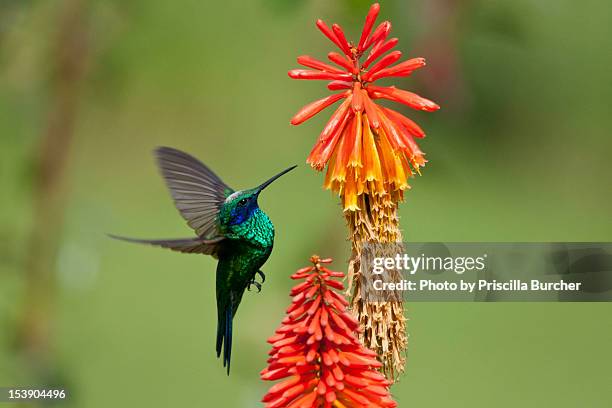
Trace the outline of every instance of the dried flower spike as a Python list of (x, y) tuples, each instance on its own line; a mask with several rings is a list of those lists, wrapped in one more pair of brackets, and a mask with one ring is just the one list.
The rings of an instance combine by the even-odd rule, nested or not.
[(297, 69), (289, 71), (289, 77), (296, 79), (328, 79), (328, 90), (339, 92), (306, 105), (290, 120), (293, 125), (301, 124), (334, 103), (341, 102), (322, 131), (307, 160), (317, 170), (327, 169), (324, 186), (338, 194), (341, 198), (352, 244), (352, 254), (348, 272), (350, 289), (353, 293), (351, 308), (363, 327), (360, 338), (366, 346), (376, 351), (386, 373), (394, 378), (405, 369), (404, 352), (407, 344), (403, 306), (400, 301), (369, 303), (362, 299), (360, 253), (365, 242), (397, 242), (402, 240), (397, 212), (398, 203), (403, 200), (403, 191), (409, 188), (408, 178), (418, 173), (427, 160), (414, 139), (424, 137), (425, 133), (417, 124), (399, 112), (376, 103), (380, 98), (396, 102), (420, 111), (435, 111), (440, 107), (433, 102), (411, 92), (393, 87), (378, 86), (373, 83), (382, 78), (408, 76), (414, 71), (425, 66), (424, 58), (414, 58), (399, 62), (402, 56), (400, 51), (392, 51), (398, 42), (397, 38), (388, 39), (392, 24), (386, 21), (374, 27), (380, 8), (377, 3), (370, 8), (358, 43), (348, 42), (342, 28), (334, 23), (331, 28), (319, 19), (316, 24), (323, 34), (335, 44), (342, 53), (330, 52), (328, 58), (334, 66), (308, 56), (298, 57), (298, 63), (310, 69)]
[(282, 323), (268, 342), (272, 344), (267, 368), (260, 373), (263, 380), (284, 380), (271, 387), (263, 399), (267, 408), (296, 407), (306, 408), (313, 407), (397, 407), (389, 393), (389, 382), (375, 369), (382, 364), (376, 360), (376, 354), (362, 346), (354, 333), (359, 330), (359, 324), (346, 310), (348, 303), (337, 290), (343, 290), (343, 284), (336, 279), (343, 277), (343, 273), (329, 270), (324, 264), (330, 263), (331, 259), (322, 259), (314, 255), (311, 259), (313, 266), (300, 269), (291, 278), (302, 281), (291, 290), (292, 302)]

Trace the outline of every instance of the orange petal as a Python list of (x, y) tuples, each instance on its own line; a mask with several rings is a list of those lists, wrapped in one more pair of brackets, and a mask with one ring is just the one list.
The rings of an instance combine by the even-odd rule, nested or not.
[(313, 57), (306, 55), (297, 57), (297, 62), (304, 66), (318, 70), (334, 73), (346, 74), (347, 73), (337, 68), (327, 64)]
[(350, 72), (357, 73), (355, 72), (356, 68), (350, 60), (346, 57), (334, 52), (330, 52), (329, 54), (328, 52), (328, 59), (333, 62)]
[(400, 113), (394, 110), (384, 107), (383, 106), (383, 111), (391, 118), (400, 123), (409, 133), (415, 137), (420, 138), (425, 137), (425, 133), (416, 123)]
[(384, 111), (380, 107), (376, 105), (377, 112), (379, 115), (382, 127), (394, 151), (407, 148), (403, 141), (400, 129), (385, 115)]
[(394, 51), (386, 55), (367, 72), (362, 76), (363, 81), (368, 81), (372, 80), (373, 75), (399, 60), (402, 55), (401, 51)]
[(363, 146), (362, 161), (364, 165), (365, 179), (369, 181), (376, 180), (382, 180), (382, 174), (381, 165), (373, 134), (369, 122), (367, 115), (363, 115), (363, 130), (362, 134), (363, 138)]
[(364, 103), (365, 110), (368, 116), (370, 124), (374, 129), (378, 129), (380, 126), (380, 121), (376, 110), (376, 106), (370, 98), (367, 91), (363, 90), (361, 91)]
[(335, 161), (336, 153), (334, 153), (329, 161), (328, 167), (326, 173), (324, 181), (324, 185), (323, 185), (325, 189), (332, 189), (333, 183), (332, 178), (333, 180), (333, 169), (335, 166)]
[(344, 182), (346, 179), (346, 164), (348, 160), (348, 156), (345, 151), (347, 150), (344, 146), (348, 144), (347, 139), (347, 133), (349, 133), (347, 130), (351, 127), (350, 123), (343, 129), (342, 135), (335, 151), (335, 157), (336, 155), (332, 176), (332, 180)]
[(381, 87), (372, 85), (367, 88), (369, 92), (375, 92), (383, 95), (384, 98), (404, 104), (418, 110), (429, 111), (434, 111), (440, 108), (438, 105), (433, 102), (414, 93), (393, 87)]
[(351, 94), (346, 99), (333, 114), (320, 135), (319, 140), (321, 142), (325, 142), (332, 138), (335, 134), (342, 130), (342, 126), (348, 118), (347, 112), (351, 103), (352, 99)]
[(365, 69), (374, 61), (383, 54), (391, 49), (396, 46), (398, 42), (398, 38), (393, 38), (383, 43), (380, 43), (373, 48), (372, 49), (362, 67)]
[(366, 50), (373, 44), (375, 44), (380, 41), (384, 41), (388, 35), (391, 29), (391, 24), (389, 21), (385, 21), (379, 25), (375, 30), (373, 34), (368, 38), (363, 47), (362, 50)]
[(381, 129), (379, 132), (379, 136), (376, 140), (376, 145), (380, 154), (381, 166), (383, 169), (383, 181), (388, 182), (395, 179), (396, 175), (395, 168), (395, 160), (392, 148), (389, 142), (388, 138)]
[(358, 45), (358, 49), (360, 52), (366, 49), (364, 47), (372, 30), (374, 24), (380, 10), (380, 6), (378, 3), (374, 3), (370, 8), (364, 24)]
[(332, 91), (350, 89), (352, 88), (352, 84), (351, 82), (341, 81), (332, 81), (328, 83), (327, 88)]
[(342, 50), (344, 51), (341, 43), (338, 39), (334, 32), (320, 19), (316, 21), (316, 25), (318, 29), (329, 39), (335, 44)]
[(339, 73), (335, 72), (330, 72), (314, 70), (298, 69), (293, 69), (288, 72), (289, 77), (294, 79), (313, 80), (351, 80), (351, 74), (342, 72)]
[(293, 125), (298, 125), (304, 122), (334, 103), (343, 98), (347, 97), (350, 93), (348, 91), (340, 93), (334, 94), (329, 96), (315, 101), (305, 106), (297, 113), (292, 118), (290, 123)]
[(341, 48), (346, 55), (351, 55), (351, 50), (345, 35), (341, 27), (337, 24), (333, 24), (332, 29), (336, 37)]
[(362, 167), (361, 157), (362, 155), (362, 116), (361, 112), (356, 112), (355, 120), (353, 121), (354, 129), (353, 131), (355, 136), (353, 142), (352, 150), (349, 159), (349, 165), (353, 167)]
[(357, 203), (357, 195), (356, 186), (353, 174), (349, 172), (349, 175), (345, 184), (344, 195), (344, 211), (355, 211), (359, 210)]
[(425, 58), (413, 58), (391, 67), (383, 69), (369, 76), (369, 81), (373, 82), (381, 78), (388, 77), (401, 77), (410, 75), (414, 71), (426, 65)]
[(359, 82), (355, 82), (353, 87), (353, 91), (352, 108), (354, 112), (361, 112), (363, 109), (363, 95), (361, 91), (361, 83)]
[(335, 112), (330, 119), (320, 135), (307, 160), (308, 163), (315, 168), (322, 169), (328, 161), (335, 148), (344, 127), (347, 121), (353, 113), (348, 112), (352, 97), (350, 95), (340, 106)]
[(407, 178), (407, 174), (404, 170), (404, 166), (403, 163), (406, 162), (407, 164), (407, 160), (403, 152), (394, 153), (395, 163), (395, 178), (394, 180), (396, 189), (401, 190), (408, 188)]

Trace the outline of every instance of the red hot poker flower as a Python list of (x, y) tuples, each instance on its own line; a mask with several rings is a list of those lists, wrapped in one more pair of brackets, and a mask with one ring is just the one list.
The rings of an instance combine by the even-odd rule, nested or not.
[(338, 279), (343, 277), (344, 273), (331, 271), (324, 266), (332, 261), (314, 256), (310, 259), (314, 266), (299, 269), (291, 278), (302, 281), (291, 290), (292, 302), (282, 323), (268, 342), (272, 344), (267, 368), (260, 373), (263, 380), (284, 380), (271, 387), (263, 399), (267, 408), (354, 407), (397, 407), (389, 393), (389, 382), (375, 369), (383, 366), (376, 358), (376, 354), (362, 346), (355, 334), (359, 331), (359, 323), (346, 310), (348, 303), (340, 292), (344, 287)]
[(312, 79), (329, 80), (328, 89), (339, 92), (313, 102), (302, 108), (291, 120), (292, 125), (299, 125), (338, 101), (343, 100), (321, 133), (307, 160), (314, 168), (321, 170), (328, 165), (325, 186), (340, 194), (344, 201), (344, 210), (359, 210), (358, 196), (362, 194), (375, 194), (382, 195), (408, 188), (407, 178), (427, 162), (414, 139), (426, 136), (421, 128), (414, 122), (398, 112), (374, 103), (378, 99), (385, 99), (406, 105), (416, 110), (434, 111), (440, 108), (437, 104), (416, 94), (392, 86), (386, 87), (372, 85), (379, 79), (389, 77), (405, 77), (426, 64), (424, 58), (414, 58), (398, 63), (402, 55), (401, 51), (391, 51), (398, 43), (397, 38), (388, 39), (392, 24), (386, 21), (373, 28), (381, 6), (377, 3), (370, 7), (358, 44), (348, 42), (342, 28), (334, 23), (331, 28), (319, 19), (316, 24), (320, 31), (337, 46), (342, 53), (330, 52), (327, 57), (336, 67), (309, 56), (299, 56), (298, 63), (310, 69), (296, 69), (289, 71), (289, 77), (296, 79)]

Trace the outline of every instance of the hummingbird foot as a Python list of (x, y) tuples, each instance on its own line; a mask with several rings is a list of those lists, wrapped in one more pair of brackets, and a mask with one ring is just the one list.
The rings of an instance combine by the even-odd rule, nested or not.
[(256, 290), (257, 288), (257, 293), (261, 292), (261, 284), (254, 279), (248, 283), (247, 290), (250, 291), (251, 291), (251, 285), (255, 286)]
[(265, 282), (266, 278), (264, 273), (260, 270), (259, 270), (255, 273), (261, 277), (261, 284), (263, 284)]

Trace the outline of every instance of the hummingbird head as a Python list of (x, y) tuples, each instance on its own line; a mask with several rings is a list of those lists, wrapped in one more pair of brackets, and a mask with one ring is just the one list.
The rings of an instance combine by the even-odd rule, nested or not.
[(222, 223), (230, 226), (240, 224), (249, 219), (258, 208), (258, 199), (260, 192), (281, 176), (292, 170), (298, 166), (292, 166), (275, 175), (257, 187), (250, 189), (237, 191), (227, 197), (221, 211), (221, 217)]

